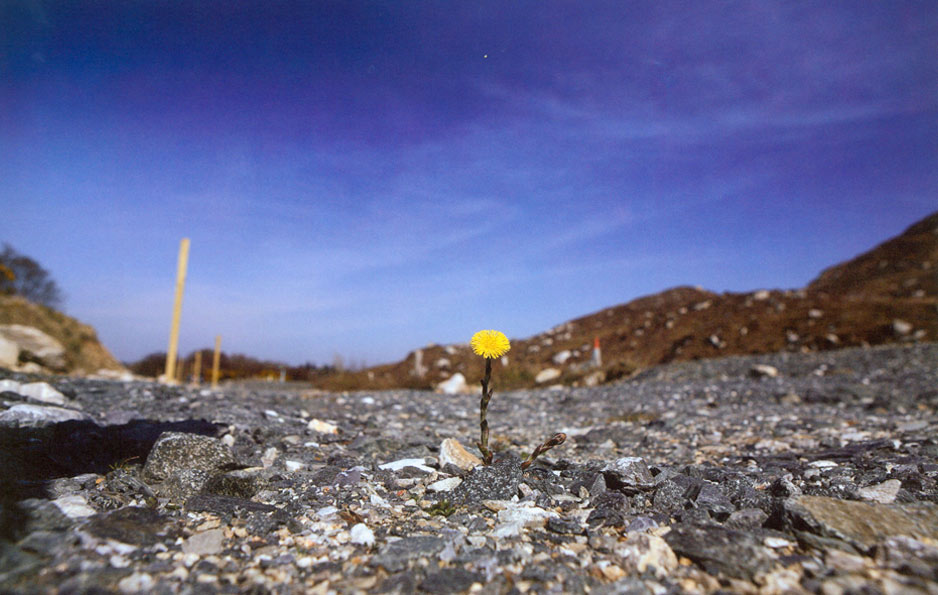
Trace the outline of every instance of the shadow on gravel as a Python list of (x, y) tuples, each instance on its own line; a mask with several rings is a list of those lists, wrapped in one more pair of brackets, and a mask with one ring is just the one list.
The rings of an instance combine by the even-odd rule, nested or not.
[(110, 470), (122, 464), (144, 463), (151, 449), (161, 434), (169, 431), (216, 436), (224, 426), (203, 420), (187, 420), (175, 422), (161, 422), (145, 420), (134, 420), (123, 425), (101, 426), (89, 421), (71, 421), (40, 427), (0, 428), (0, 516), (0, 533), (6, 533), (16, 522), (16, 502), (28, 498), (47, 498), (45, 483), (54, 478), (75, 476), (85, 473), (105, 474)]

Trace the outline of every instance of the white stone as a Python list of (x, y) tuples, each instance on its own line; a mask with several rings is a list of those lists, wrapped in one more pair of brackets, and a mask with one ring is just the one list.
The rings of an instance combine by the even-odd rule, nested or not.
[(136, 380), (133, 374), (128, 370), (117, 370), (104, 368), (100, 368), (91, 376), (95, 378), (117, 380), (125, 382), (130, 382)]
[(459, 468), (467, 471), (483, 463), (479, 458), (465, 449), (460, 442), (451, 438), (443, 440), (440, 446), (439, 464), (441, 469), (448, 464), (452, 464)]
[(18, 363), (19, 348), (17, 344), (1, 335), (0, 336), (0, 367), (11, 369), (16, 367)]
[(820, 469), (825, 469), (837, 467), (838, 465), (836, 462), (828, 460), (818, 460), (808, 464), (809, 467)]
[(559, 517), (558, 513), (535, 506), (523, 505), (516, 503), (508, 503), (505, 507), (497, 513), (497, 518), (499, 522), (508, 524), (519, 523), (523, 526), (528, 527), (543, 527), (549, 518), (554, 517)]
[(468, 391), (466, 379), (462, 373), (457, 372), (448, 379), (436, 385), (436, 392), (450, 395), (463, 393)]
[(44, 406), (28, 404), (18, 404), (0, 413), (0, 424), (26, 426), (33, 427), (73, 420), (82, 421), (91, 421), (91, 418), (82, 412), (53, 406)]
[(313, 419), (308, 422), (307, 427), (310, 431), (325, 434), (334, 434), (338, 433), (338, 427), (327, 422), (316, 419)]
[(665, 540), (658, 536), (647, 534), (630, 535), (626, 541), (615, 546), (615, 553), (626, 561), (630, 567), (635, 569), (639, 573), (644, 573), (650, 566), (655, 569), (656, 576), (663, 578), (678, 567), (678, 558)]
[(823, 317), (823, 311), (818, 309), (810, 309), (808, 312), (808, 316), (813, 319), (819, 319)]
[(45, 367), (57, 370), (64, 370), (66, 363), (64, 347), (60, 342), (37, 328), (16, 324), (0, 325), (0, 336), (16, 344), (20, 352), (27, 351), (34, 355)]
[(605, 374), (602, 370), (598, 370), (587, 375), (583, 380), (584, 385), (588, 387), (593, 387), (597, 386), (602, 383), (605, 379)]
[(68, 402), (63, 394), (47, 383), (43, 382), (35, 382), (21, 385), (18, 392), (22, 395), (34, 400), (53, 405), (64, 405)]
[(768, 536), (763, 539), (763, 544), (767, 547), (774, 549), (779, 549), (789, 547), (795, 547), (797, 543), (784, 538), (771, 536)]
[(350, 543), (371, 546), (375, 544), (375, 536), (372, 530), (363, 523), (358, 523), (351, 528), (350, 533)]
[(16, 381), (7, 379), (2, 379), (4, 380), (0, 380), (0, 392), (14, 392), (20, 394), (21, 383)]
[(265, 468), (271, 466), (279, 455), (279, 450), (275, 447), (269, 447), (263, 452), (261, 459), (262, 464)]
[(756, 300), (762, 301), (768, 299), (770, 296), (770, 291), (762, 289), (764, 290), (759, 290), (753, 293), (752, 297)]
[(194, 534), (183, 542), (181, 547), (184, 554), (208, 555), (220, 553), (223, 549), (224, 529), (217, 528)]
[(564, 364), (572, 355), (571, 350), (564, 350), (555, 354), (552, 358), (552, 360), (555, 364), (560, 365)]
[(379, 465), (379, 469), (386, 470), (398, 471), (406, 467), (413, 467), (425, 472), (429, 473), (435, 470), (425, 465), (425, 462), (423, 458), (407, 458)]
[(155, 586), (155, 582), (153, 578), (149, 573), (142, 572), (136, 572), (120, 580), (117, 584), (119, 591), (126, 594), (139, 593), (145, 593), (151, 590)]
[(553, 380), (561, 376), (561, 371), (555, 368), (547, 368), (540, 371), (535, 377), (535, 382), (540, 384), (546, 382)]
[(906, 321), (899, 319), (895, 319), (892, 324), (894, 332), (898, 335), (907, 335), (911, 332), (913, 328), (912, 324)]
[(498, 539), (504, 539), (517, 536), (521, 534), (524, 528), (524, 524), (520, 522), (512, 522), (508, 523), (502, 523), (495, 527), (492, 532), (492, 536)]
[(58, 498), (52, 501), (66, 516), (73, 519), (84, 518), (98, 513), (95, 509), (89, 506), (85, 498), (80, 495), (74, 494)]
[(298, 461), (287, 460), (284, 464), (286, 470), (291, 472), (295, 472), (299, 471), (305, 467), (305, 463)]
[(860, 497), (865, 500), (877, 502), (883, 504), (889, 504), (895, 501), (901, 486), (901, 481), (896, 479), (891, 479), (878, 484), (865, 487), (858, 490)]
[(778, 369), (773, 366), (765, 364), (755, 364), (750, 369), (750, 376), (757, 377), (765, 377), (774, 378), (779, 375)]
[(442, 479), (427, 486), (427, 489), (434, 492), (444, 492), (454, 490), (462, 481), (462, 479), (458, 477), (452, 477), (450, 478)]

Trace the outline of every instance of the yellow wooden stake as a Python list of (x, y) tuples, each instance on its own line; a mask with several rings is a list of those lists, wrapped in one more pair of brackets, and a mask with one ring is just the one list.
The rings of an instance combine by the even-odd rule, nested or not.
[(217, 335), (215, 339), (215, 345), (213, 359), (213, 363), (211, 387), (213, 390), (218, 388), (219, 375), (220, 355), (221, 336)]
[(202, 351), (198, 350), (195, 354), (194, 368), (192, 376), (192, 384), (196, 386), (200, 384), (201, 369), (202, 361)]
[(177, 276), (173, 314), (168, 350), (166, 362), (165, 377), (167, 382), (171, 384), (175, 383), (176, 375), (176, 362), (179, 332), (179, 327), (183, 293), (185, 281), (189, 249), (189, 238), (182, 238), (180, 245), (177, 267)]

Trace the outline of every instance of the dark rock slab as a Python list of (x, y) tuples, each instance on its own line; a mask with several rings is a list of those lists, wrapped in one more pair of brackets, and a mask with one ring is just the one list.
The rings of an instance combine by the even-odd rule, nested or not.
[(149, 546), (176, 536), (175, 523), (172, 519), (152, 509), (137, 507), (125, 507), (120, 509), (96, 515), (90, 518), (84, 529), (89, 533), (103, 539), (111, 539), (128, 544), (142, 546)]
[(663, 537), (675, 553), (693, 560), (710, 573), (748, 580), (752, 580), (757, 575), (770, 569), (776, 562), (776, 558), (769, 548), (765, 547), (758, 536), (748, 532), (726, 528), (718, 525), (698, 525), (678, 523)]
[(456, 567), (457, 568), (445, 568), (437, 572), (428, 574), (424, 580), (420, 583), (419, 588), (422, 591), (438, 594), (448, 594), (465, 592), (475, 583), (485, 583), (484, 577), (480, 574)]
[(902, 505), (890, 505), (842, 500), (821, 496), (799, 496), (785, 501), (784, 506), (788, 521), (794, 530), (807, 531), (821, 536), (843, 540), (866, 552), (879, 542), (891, 536), (905, 536), (938, 540), (938, 506), (930, 503), (922, 503)]
[(621, 526), (625, 524), (630, 510), (630, 504), (628, 499), (624, 494), (614, 491), (607, 491), (594, 498), (591, 503), (594, 508), (587, 518), (587, 522), (592, 528), (599, 525), (610, 526)]

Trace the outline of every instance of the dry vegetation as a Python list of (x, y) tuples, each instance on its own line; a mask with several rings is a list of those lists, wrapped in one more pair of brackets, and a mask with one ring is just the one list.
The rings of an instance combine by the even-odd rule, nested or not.
[[(678, 287), (578, 318), (527, 339), (513, 339), (508, 366), (500, 369), (496, 377), (500, 390), (534, 386), (536, 373), (551, 366), (561, 371), (561, 377), (551, 382), (582, 383), (595, 371), (588, 367), (595, 337), (601, 340), (605, 382), (657, 364), (737, 354), (756, 354), (783, 351), (812, 351), (897, 342), (938, 340), (938, 212), (908, 228), (904, 233), (851, 260), (823, 271), (818, 278), (803, 289), (718, 294), (698, 288)], [(462, 372), (470, 385), (477, 385), (483, 374), (483, 364), (466, 345), (431, 345), (422, 349), (422, 362), (427, 371), (421, 376), (414, 374), (416, 351), (402, 361), (354, 372), (323, 376), (314, 383), (322, 389), (337, 390), (431, 387), (455, 373)], [(567, 350), (572, 355), (561, 365), (552, 362), (554, 355)]]

